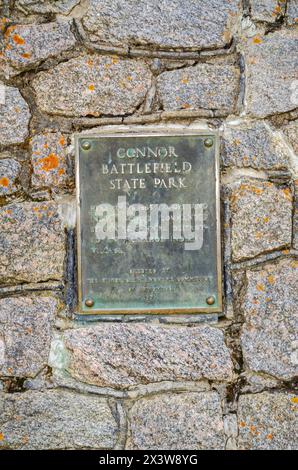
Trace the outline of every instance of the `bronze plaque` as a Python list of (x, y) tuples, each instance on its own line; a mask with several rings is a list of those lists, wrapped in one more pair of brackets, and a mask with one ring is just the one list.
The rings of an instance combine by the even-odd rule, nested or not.
[(79, 312), (84, 314), (123, 313), (200, 313), (218, 312), (222, 309), (219, 212), (218, 139), (216, 134), (200, 134), (193, 132), (164, 131), (159, 133), (137, 134), (81, 134), (76, 137), (76, 165), (78, 196), (78, 244)]

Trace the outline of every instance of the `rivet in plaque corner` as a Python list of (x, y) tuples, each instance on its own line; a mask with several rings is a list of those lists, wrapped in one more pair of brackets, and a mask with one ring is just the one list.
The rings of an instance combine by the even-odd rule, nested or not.
[(209, 148), (213, 146), (213, 139), (211, 138), (207, 138), (204, 140), (204, 144), (206, 148), (207, 147)]
[(209, 305), (213, 305), (215, 302), (215, 298), (214, 296), (210, 296), (206, 299), (206, 303)]
[(85, 300), (85, 305), (88, 307), (93, 307), (94, 305), (94, 300), (90, 298), (89, 298)]
[(81, 145), (82, 149), (85, 150), (89, 150), (91, 147), (91, 145), (89, 141), (84, 141)]

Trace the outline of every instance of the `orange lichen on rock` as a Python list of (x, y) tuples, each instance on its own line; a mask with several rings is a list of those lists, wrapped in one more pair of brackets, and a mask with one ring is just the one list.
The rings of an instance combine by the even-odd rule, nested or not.
[(8, 19), (4, 17), (0, 19), (0, 29), (3, 33), (5, 29), (5, 24), (7, 23)]
[(298, 404), (298, 396), (294, 397), (292, 397), (291, 400), (292, 403)]
[(29, 53), (25, 53), (21, 54), (21, 57), (25, 59), (29, 59), (31, 56), (31, 54)]
[(260, 434), (259, 430), (258, 432), (256, 426), (252, 425), (250, 427), (250, 432), (255, 435), (259, 435)]
[[(262, 194), (264, 190), (253, 185), (242, 183), (239, 188), (241, 192), (246, 191), (250, 191), (256, 194), (256, 195), (260, 195)], [(264, 185), (265, 187), (265, 184)]]
[(284, 190), (283, 188), (283, 192), (286, 198), (291, 201), (292, 200), (292, 196), (291, 192), (289, 188), (285, 188)]
[(68, 181), (66, 149), (67, 143), (67, 136), (60, 133), (45, 132), (45, 133), (33, 137), (31, 144), (32, 153), (31, 157), (33, 168), (32, 183), (35, 187), (48, 185), (57, 187), (58, 186), (65, 185)]
[(15, 44), (20, 45), (24, 45), (25, 41), (22, 37), (17, 34), (14, 34), (12, 38), (15, 43)]
[(59, 144), (62, 146), (66, 145), (65, 144), (65, 140), (64, 136), (61, 136), (60, 140), (59, 138)]
[(259, 44), (262, 43), (262, 38), (261, 40), (260, 36), (255, 36), (253, 39), (253, 43), (255, 44)]
[(47, 156), (40, 159), (39, 161), (42, 165), (42, 170), (46, 171), (46, 172), (57, 168), (59, 164), (59, 158), (56, 154), (52, 153)]
[(0, 433), (0, 441), (3, 441), (4, 439), (4, 435), (1, 431)]
[(188, 82), (188, 78), (184, 77), (186, 78), (182, 78), (181, 81), (182, 84), (187, 84)]
[(9, 183), (9, 179), (6, 177), (1, 177), (0, 180), (0, 186), (4, 187), (8, 187)]
[(273, 275), (269, 275), (267, 279), (270, 284), (274, 284), (275, 280), (275, 277)]
[(263, 189), (254, 187), (252, 187), (251, 190), (257, 195), (261, 195), (263, 193)]
[(265, 288), (263, 284), (257, 284), (256, 287), (258, 291), (262, 292), (266, 289)]
[(15, 28), (15, 26), (9, 26), (6, 30), (4, 35), (6, 39), (7, 38), (8, 38), (14, 30)]
[(280, 6), (278, 5), (276, 5), (272, 13), (273, 17), (274, 16), (281, 14), (282, 10)]
[(94, 91), (95, 87), (94, 84), (90, 84), (88, 87), (89, 91)]
[(272, 440), (273, 436), (270, 432), (269, 434), (266, 435), (266, 439)]

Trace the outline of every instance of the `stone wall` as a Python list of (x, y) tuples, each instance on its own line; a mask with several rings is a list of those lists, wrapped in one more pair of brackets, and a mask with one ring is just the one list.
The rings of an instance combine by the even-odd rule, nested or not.
[[(0, 96), (0, 404), (0, 447), (12, 449), (296, 449), (298, 395), (294, 392), (298, 369), (297, 303), (298, 299), (298, 246), (297, 175), (298, 81), (296, 51), (298, 47), (298, 0), (149, 0), (0, 0), (1, 15)], [(94, 132), (121, 126), (125, 131), (138, 124), (142, 129), (164, 127), (221, 130), (221, 173), (224, 315), (118, 316), (84, 318), (76, 315), (75, 201), (73, 134), (90, 128)]]

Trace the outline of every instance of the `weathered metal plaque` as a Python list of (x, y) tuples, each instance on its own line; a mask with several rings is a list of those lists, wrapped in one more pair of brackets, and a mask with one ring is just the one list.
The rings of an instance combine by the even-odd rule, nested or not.
[(218, 140), (216, 134), (179, 133), (164, 131), (164, 133), (138, 134), (117, 134), (79, 135), (76, 139), (77, 154), (78, 222), (78, 258), (79, 312), (84, 314), (123, 313), (180, 313), (221, 312), (221, 274), (220, 251), (218, 161)]

